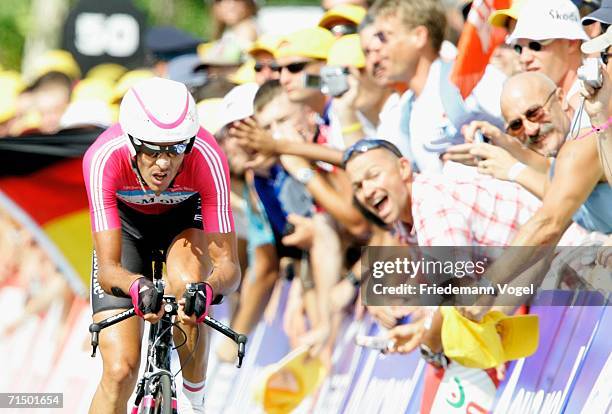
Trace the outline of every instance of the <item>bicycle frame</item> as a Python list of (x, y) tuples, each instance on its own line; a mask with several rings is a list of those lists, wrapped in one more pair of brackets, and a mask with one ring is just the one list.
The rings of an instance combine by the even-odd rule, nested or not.
[[(135, 402), (130, 414), (150, 414), (157, 413), (157, 402), (154, 397), (160, 390), (162, 377), (169, 376), (171, 392), (171, 409), (173, 414), (177, 413), (176, 389), (173, 375), (170, 370), (171, 352), (173, 348), (173, 327), (179, 306), (174, 295), (164, 295), (162, 302), (164, 313), (161, 319), (158, 323), (150, 325), (147, 352), (146, 364), (143, 376), (137, 382)], [(92, 323), (89, 328), (91, 335), (92, 352), (91, 357), (95, 357), (98, 344), (99, 332), (103, 329), (136, 315), (135, 310), (131, 308), (97, 323)], [(238, 368), (240, 368), (244, 357), (247, 339), (245, 335), (239, 334), (213, 318), (206, 316), (204, 323), (233, 340), (239, 345), (238, 352)], [(157, 252), (154, 256), (153, 282), (158, 294), (163, 295), (165, 285), (162, 278), (163, 257)]]

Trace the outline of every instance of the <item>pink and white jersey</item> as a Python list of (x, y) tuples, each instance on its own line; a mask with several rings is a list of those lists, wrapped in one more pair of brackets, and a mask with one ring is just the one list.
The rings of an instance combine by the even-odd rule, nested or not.
[(200, 194), (204, 228), (206, 232), (228, 233), (234, 230), (233, 218), (230, 206), (229, 170), (226, 157), (211, 134), (201, 128), (198, 132), (191, 153), (184, 155), (184, 160), (172, 185), (158, 196), (151, 190), (145, 187), (144, 192), (132, 162), (133, 149), (127, 135), (123, 133), (119, 124), (115, 124), (99, 136), (86, 153), (83, 160), (83, 172), (89, 201), (92, 229), (97, 232), (121, 227), (117, 205), (118, 199), (135, 210), (145, 214), (159, 214), (167, 211), (195, 194)]

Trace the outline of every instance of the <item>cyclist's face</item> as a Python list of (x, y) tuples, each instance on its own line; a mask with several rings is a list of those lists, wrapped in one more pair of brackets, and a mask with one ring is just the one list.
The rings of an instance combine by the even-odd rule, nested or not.
[[(184, 154), (176, 155), (177, 154), (162, 153), (151, 155), (139, 152), (137, 156), (137, 164), (142, 177), (151, 190), (158, 194), (166, 190), (172, 181), (176, 176), (182, 163), (184, 158)], [(168, 145), (162, 143), (161, 146)]]

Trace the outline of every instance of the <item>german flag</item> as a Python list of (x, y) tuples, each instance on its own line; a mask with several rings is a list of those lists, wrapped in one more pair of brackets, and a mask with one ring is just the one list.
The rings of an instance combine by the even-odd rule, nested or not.
[(0, 171), (0, 207), (13, 217), (31, 232), (36, 240), (67, 278), (73, 289), (78, 293), (85, 294), (89, 285), (92, 245), (91, 229), (89, 221), (88, 204), (81, 166), (83, 153), (102, 131), (90, 129), (67, 131), (51, 136), (32, 136), (0, 139), (0, 160), (2, 167)]

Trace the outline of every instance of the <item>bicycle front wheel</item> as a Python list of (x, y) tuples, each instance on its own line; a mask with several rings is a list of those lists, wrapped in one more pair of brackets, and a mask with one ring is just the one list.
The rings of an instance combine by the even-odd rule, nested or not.
[(157, 410), (156, 411), (157, 414), (171, 414), (175, 413), (172, 406), (172, 396), (171, 381), (170, 376), (166, 374), (162, 374), (159, 378), (159, 386), (157, 390), (155, 398)]

